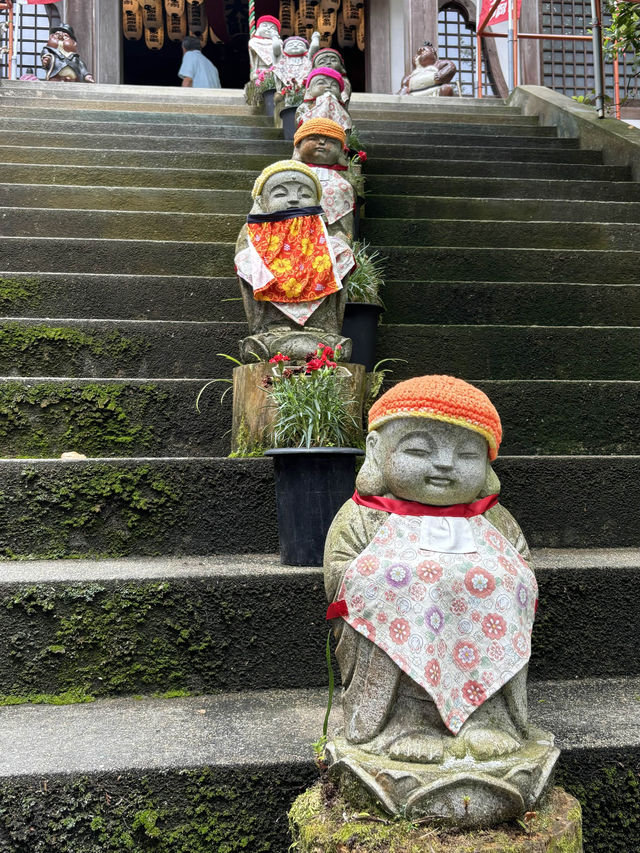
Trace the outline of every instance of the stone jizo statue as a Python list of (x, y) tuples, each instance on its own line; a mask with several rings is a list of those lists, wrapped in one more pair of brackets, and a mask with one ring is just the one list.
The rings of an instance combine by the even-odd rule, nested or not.
[(329, 235), (322, 214), (322, 185), (314, 172), (301, 162), (289, 160), (277, 162), (266, 168), (256, 180), (252, 194), (254, 205), (237, 241), (235, 261), (250, 333), (240, 344), (241, 358), (244, 363), (252, 363), (257, 355), (260, 360), (267, 360), (278, 353), (299, 361), (316, 348), (319, 340), (335, 350), (339, 344), (342, 348), (341, 358), (348, 361), (351, 351), (351, 340), (341, 335), (346, 293), (343, 282), (354, 266), (353, 254), (348, 244), (338, 237)]
[(423, 46), (419, 48), (413, 58), (414, 69), (403, 78), (398, 94), (418, 96), (455, 96), (454, 86), (449, 85), (457, 72), (455, 64), (449, 60), (439, 60), (435, 49), (430, 42), (425, 42)]
[(284, 41), (282, 53), (274, 68), (274, 75), (276, 79), (276, 88), (280, 89), (295, 82), (302, 86), (312, 68), (310, 56), (312, 51), (320, 44), (320, 34), (314, 31), (310, 44), (301, 36), (291, 36)]
[(343, 104), (341, 97), (345, 87), (344, 81), (340, 73), (331, 68), (317, 67), (309, 74), (306, 81), (305, 99), (296, 111), (296, 122), (297, 126), (312, 118), (325, 118), (336, 122), (348, 133), (352, 127), (352, 122), (349, 114)]
[(280, 23), (278, 19), (269, 15), (258, 18), (255, 34), (249, 40), (248, 45), (250, 65), (250, 80), (254, 81), (258, 73), (262, 71), (270, 71), (279, 60), (282, 53), (282, 41), (280, 37)]
[(346, 69), (342, 55), (336, 50), (332, 48), (321, 48), (314, 52), (312, 44), (310, 52), (312, 59), (312, 65), (314, 69), (320, 67), (326, 67), (331, 68), (338, 72), (342, 75), (345, 88), (341, 94), (341, 99), (346, 109), (348, 110), (352, 89), (350, 82), (346, 75)]
[(41, 63), (46, 72), (46, 79), (55, 82), (77, 82), (96, 83), (77, 51), (77, 44), (73, 28), (67, 24), (62, 23), (51, 27), (48, 42), (41, 50)]
[(337, 643), (336, 654), (342, 675), (344, 726), (327, 747), (331, 772), (346, 793), (356, 791), (376, 801), (391, 814), (441, 819), (461, 827), (490, 826), (537, 808), (549, 788), (558, 754), (552, 735), (530, 727), (527, 714), (526, 680), (532, 626), (537, 605), (537, 587), (526, 542), (517, 522), (498, 501), (499, 483), (491, 467), (501, 442), (501, 419), (486, 395), (464, 381), (449, 376), (428, 376), (401, 382), (371, 406), (365, 462), (358, 476), (355, 497), (341, 508), (329, 532), (325, 552), (325, 584)]
[(345, 132), (339, 124), (328, 119), (314, 118), (303, 123), (296, 132), (294, 138), (294, 160), (302, 161), (315, 173), (322, 185), (322, 203), (329, 234), (341, 234), (350, 242), (353, 236), (353, 213), (356, 201), (356, 194), (353, 186), (344, 176), (348, 168), (344, 164), (343, 150), (346, 142)]

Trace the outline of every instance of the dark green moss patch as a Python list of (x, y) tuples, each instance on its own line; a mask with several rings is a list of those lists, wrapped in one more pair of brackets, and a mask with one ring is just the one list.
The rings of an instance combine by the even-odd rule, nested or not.
[(0, 783), (0, 852), (6, 853), (122, 853), (126, 851), (168, 853), (286, 853), (290, 845), (286, 816), (289, 805), (298, 793), (306, 787), (314, 773), (312, 768), (275, 767), (244, 773), (230, 768), (160, 771), (143, 775), (130, 772), (68, 777), (62, 775), (47, 779), (19, 778)]
[(0, 278), (0, 309), (5, 312), (36, 308), (42, 301), (42, 292), (41, 283), (38, 279), (29, 277)]

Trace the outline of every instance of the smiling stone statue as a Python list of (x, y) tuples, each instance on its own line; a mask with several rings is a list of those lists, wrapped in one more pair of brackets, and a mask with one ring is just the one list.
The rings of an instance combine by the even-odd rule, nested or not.
[(319, 67), (310, 72), (306, 80), (305, 98), (296, 111), (296, 127), (312, 118), (324, 118), (337, 122), (348, 134), (352, 127), (352, 120), (342, 100), (342, 94), (346, 88), (341, 73), (332, 68), (324, 67)]
[(371, 406), (366, 459), (357, 481), (357, 493), (337, 514), (328, 536), (325, 557), (325, 583), (337, 644), (336, 655), (342, 672), (344, 728), (327, 747), (332, 772), (347, 796), (349, 791), (365, 792), (392, 814), (436, 818), (464, 827), (496, 824), (537, 807), (549, 789), (558, 752), (550, 734), (531, 728), (527, 718), (526, 675), (538, 591), (526, 542), (515, 520), (498, 502), (499, 483), (491, 467), (502, 439), (499, 415), (485, 394), (462, 380), (446, 376), (426, 376), (399, 383)]

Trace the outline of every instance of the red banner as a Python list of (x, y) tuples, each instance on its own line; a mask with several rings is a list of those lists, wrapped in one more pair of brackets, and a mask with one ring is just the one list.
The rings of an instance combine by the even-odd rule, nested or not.
[[(508, 0), (501, 0), (488, 24), (490, 26), (508, 21), (509, 16), (508, 7)], [(479, 21), (480, 23), (484, 21), (495, 0), (483, 0)], [(517, 16), (519, 19), (520, 16), (522, 0), (518, 0), (517, 5)]]

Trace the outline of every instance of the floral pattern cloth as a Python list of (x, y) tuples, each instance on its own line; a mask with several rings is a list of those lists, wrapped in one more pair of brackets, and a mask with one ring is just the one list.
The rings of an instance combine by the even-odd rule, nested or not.
[(296, 112), (296, 126), (299, 126), (309, 119), (316, 118), (324, 118), (332, 120), (338, 123), (348, 134), (352, 127), (352, 121), (350, 116), (340, 101), (330, 92), (326, 92), (313, 100), (305, 100), (298, 108)]
[(353, 212), (355, 205), (355, 191), (352, 184), (338, 172), (329, 168), (307, 164), (317, 175), (322, 185), (323, 192), (321, 202), (328, 224), (332, 225), (344, 216)]
[(336, 237), (330, 237), (320, 215), (296, 217), (274, 222), (248, 223), (247, 228), (249, 238), (247, 248), (240, 251), (235, 258), (236, 270), (239, 276), (250, 284), (258, 301), (270, 301), (287, 316), (299, 325), (304, 325), (326, 297), (342, 289), (342, 279), (352, 270), (354, 263), (353, 252), (345, 242)]
[(288, 86), (296, 81), (301, 87), (312, 68), (312, 64), (307, 53), (300, 55), (289, 55), (283, 52), (281, 57), (274, 67), (274, 74), (281, 86)]
[(249, 50), (254, 52), (259, 59), (258, 68), (262, 67), (269, 69), (273, 68), (274, 63), (273, 48), (273, 42), (270, 37), (254, 36), (249, 39), (248, 44)]
[(507, 683), (529, 660), (531, 634), (537, 602), (537, 584), (532, 569), (505, 537), (481, 515), (468, 520), (477, 547), (474, 553), (448, 553), (420, 550), (421, 518), (391, 514), (369, 545), (347, 568), (337, 599), (346, 603), (345, 621), (385, 651), (404, 672), (425, 689), (434, 702), (446, 727), (455, 735), (475, 709)]

